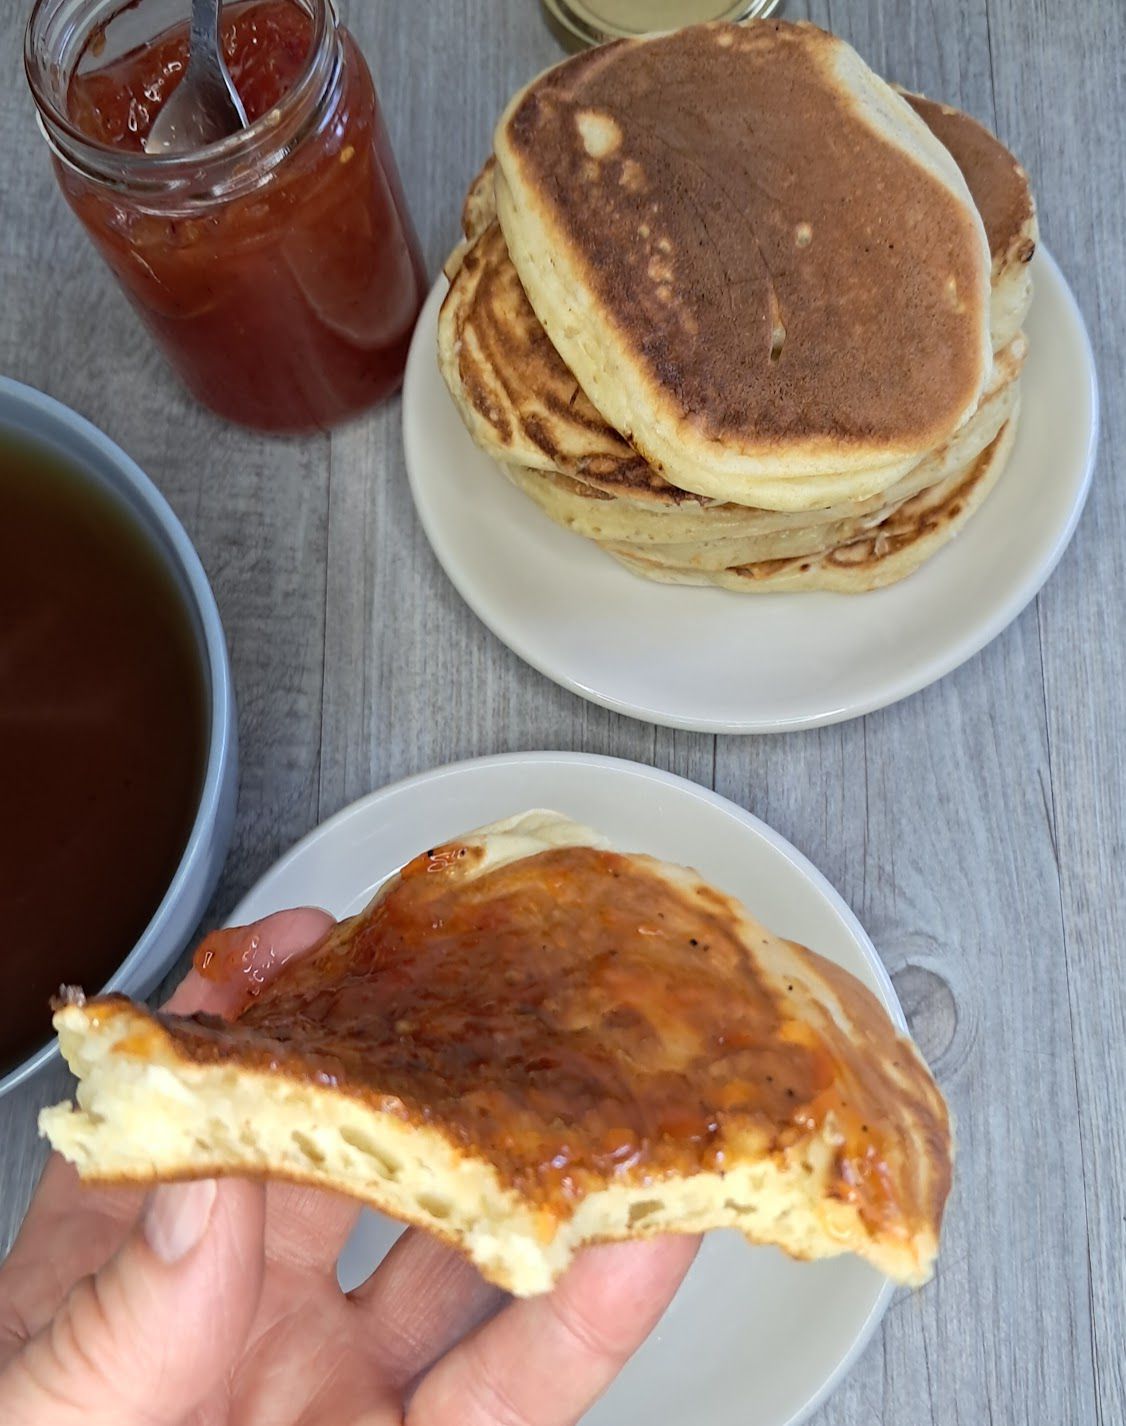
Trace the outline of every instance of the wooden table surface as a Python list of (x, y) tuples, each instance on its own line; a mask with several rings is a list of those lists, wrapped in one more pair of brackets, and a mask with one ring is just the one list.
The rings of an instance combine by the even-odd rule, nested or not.
[[(168, 496), (200, 550), (227, 627), (239, 700), (242, 771), (238, 832), (209, 920), (215, 922), (298, 836), (351, 800), (388, 781), (459, 758), (523, 748), (580, 749), (650, 762), (706, 784), (754, 811), (804, 850), (851, 902), (889, 967), (917, 1038), (954, 1106), (960, 1158), (937, 1277), (922, 1293), (899, 1295), (879, 1336), (816, 1421), (836, 1426), (1007, 1423), (1119, 1423), (1126, 1419), (1126, 1049), (1124, 823), (1126, 441), (1126, 6), (1119, 0), (828, 0), (788, 7), (844, 34), (883, 75), (965, 108), (999, 131), (1033, 175), (1044, 237), (1076, 291), (1095, 342), (1104, 399), (1100, 461), (1090, 502), (1073, 544), (1044, 592), (992, 646), (934, 687), (861, 721), (782, 737), (722, 738), (656, 729), (584, 703), (525, 666), (478, 623), (443, 576), (415, 519), (404, 472), (397, 402), (342, 431), (295, 442), (264, 439), (218, 423), (180, 392), (57, 195), (20, 70), (19, 47), (29, 0), (0, 0), (0, 370), (54, 395), (91, 418), (132, 454)], [(373, 66), (412, 206), (434, 272), (452, 241), (463, 187), (486, 151), (492, 122), (512, 90), (559, 54), (532, 0), (351, 0), (345, 11)], [(14, 1236), (42, 1161), (35, 1112), (68, 1088), (58, 1066), (0, 1102), (0, 1255)]]

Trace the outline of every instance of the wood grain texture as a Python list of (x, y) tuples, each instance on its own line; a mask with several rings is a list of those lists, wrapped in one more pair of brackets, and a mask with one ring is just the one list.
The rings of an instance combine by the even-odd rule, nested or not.
[[(17, 64), (24, 0), (0, 0), (0, 168), (2, 193), (0, 370), (47, 390), (91, 416), (130, 451), (166, 492), (198, 545), (227, 623), (240, 703), (243, 779), (236, 843), (209, 920), (220, 918), (288, 843), (372, 786), (457, 758), (519, 748), (576, 748), (648, 761), (713, 786), (763, 817), (810, 855), (854, 906), (891, 970), (914, 1031), (950, 1097), (959, 1129), (959, 1168), (937, 1280), (923, 1293), (898, 1298), (878, 1339), (816, 1420), (823, 1426), (1119, 1423), (1126, 1419), (1126, 993), (1117, 959), (1126, 941), (1126, 906), (1118, 874), (1126, 844), (1126, 644), (1122, 632), (1126, 585), (1126, 228), (1126, 8), (1117, 0), (1068, 5), (1026, 0), (821, 0), (788, 8), (839, 31), (888, 77), (966, 108), (997, 129), (1033, 174), (1046, 239), (1072, 282), (1090, 325), (1103, 383), (1103, 438), (1093, 497), (1074, 544), (1036, 604), (983, 653), (938, 685), (865, 720), (784, 738), (722, 739), (655, 729), (579, 701), (522, 664), (473, 618), (440, 572), (414, 517), (402, 462), (397, 403), (329, 437), (274, 443), (221, 426), (182, 397), (57, 197)], [(347, 14), (371, 61), (431, 270), (452, 243), (462, 190), (486, 150), (493, 121), (512, 90), (559, 54), (532, 0), (454, 0), (443, 5), (353, 0)], [(14, 1234), (42, 1159), (33, 1118), (67, 1083), (57, 1066), (0, 1103), (0, 1253)]]
[[(1105, 1426), (1126, 1420), (1126, 1117), (1122, 1103), (1126, 1071), (1126, 988), (1120, 962), (1126, 939), (1126, 906), (1121, 871), (1126, 843), (1126, 754), (1122, 738), (1126, 708), (1126, 598), (1126, 330), (1124, 194), (1126, 167), (1126, 6), (1109, 4), (1078, 7), (1081, 24), (1061, 25), (1040, 6), (999, 5), (990, 25), (997, 124), (1014, 139), (1038, 182), (1045, 237), (1067, 272), (1089, 324), (1098, 362), (1102, 396), (1101, 456), (1089, 506), (1073, 545), (1037, 604), (1049, 757), (1046, 804), (1058, 869), (1056, 885), (1070, 1028), (1070, 1053), (1055, 1054), (1056, 1074), (1074, 1076), (1083, 1181), (1095, 1408), (1092, 1419)], [(1019, 55), (1050, 52), (1054, 58), (1046, 67), (1019, 63)]]

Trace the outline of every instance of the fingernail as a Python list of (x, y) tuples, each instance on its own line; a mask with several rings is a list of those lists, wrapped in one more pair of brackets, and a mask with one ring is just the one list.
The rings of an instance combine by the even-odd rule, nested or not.
[(143, 1214), (143, 1231), (150, 1248), (165, 1263), (174, 1264), (187, 1255), (200, 1241), (206, 1231), (217, 1194), (217, 1183), (213, 1180), (201, 1180), (158, 1187), (149, 1197)]

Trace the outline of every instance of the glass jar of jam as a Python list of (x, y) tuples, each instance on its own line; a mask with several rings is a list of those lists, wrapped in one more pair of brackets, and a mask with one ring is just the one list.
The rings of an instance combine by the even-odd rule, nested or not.
[(320, 429), (359, 412), (398, 388), (425, 287), (424, 270), (367, 65), (350, 33), (339, 25), (331, 0), (238, 0), (222, 10), (222, 39), (226, 63), (247, 111), (248, 128), (191, 154), (147, 155), (142, 141), (182, 74), (187, 54), (188, 0), (37, 0), (27, 30), (25, 65), (62, 191), (130, 299), (190, 390), (221, 417), (269, 431)]

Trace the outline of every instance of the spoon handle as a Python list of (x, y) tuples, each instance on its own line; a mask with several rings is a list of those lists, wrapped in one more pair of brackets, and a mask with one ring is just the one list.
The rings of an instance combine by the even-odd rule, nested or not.
[(192, 0), (189, 61), (198, 81), (207, 84), (209, 88), (228, 90), (229, 82), (222, 55), (219, 23), (222, 0)]
[(221, 140), (247, 126), (247, 114), (226, 67), (221, 48), (220, 22), (221, 0), (193, 0), (187, 65), (178, 85), (157, 116), (144, 142), (146, 152), (154, 154), (187, 152)]

